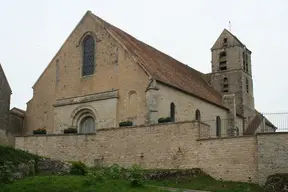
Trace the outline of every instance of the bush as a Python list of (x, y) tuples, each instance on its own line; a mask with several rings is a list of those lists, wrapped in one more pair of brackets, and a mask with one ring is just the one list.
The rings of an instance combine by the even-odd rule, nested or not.
[(87, 176), (84, 183), (86, 185), (91, 185), (89, 186), (97, 184), (97, 182), (101, 182), (105, 181), (106, 177), (105, 179), (105, 172), (104, 174), (103, 170), (99, 170), (101, 171), (91, 172), (90, 170), (87, 174)]
[(12, 165), (14, 164), (10, 162), (6, 162), (4, 165), (0, 165), (0, 183), (10, 183), (14, 181), (13, 174), (13, 173), (15, 170), (15, 166)]
[(88, 172), (88, 170), (85, 164), (80, 161), (78, 162), (72, 162), (72, 166), (70, 172), (70, 174), (75, 175), (86, 175)]
[(122, 174), (122, 168), (117, 164), (113, 164), (112, 166), (105, 168), (104, 169), (104, 174), (111, 179), (117, 179), (121, 178)]
[(39, 128), (35, 130), (33, 130), (33, 134), (45, 134), (48, 132), (43, 128)]
[(127, 171), (127, 177), (131, 185), (131, 186), (136, 187), (138, 187), (143, 186), (146, 180), (146, 178), (143, 170), (140, 166), (136, 165), (134, 165), (129, 169)]
[(75, 133), (79, 132), (78, 131), (76, 128), (66, 128), (68, 129), (64, 129), (64, 134)]
[(119, 127), (132, 126), (133, 124), (133, 122), (131, 121), (123, 121), (119, 123)]
[(158, 119), (158, 123), (162, 123), (171, 122), (173, 121), (171, 117), (162, 117)]

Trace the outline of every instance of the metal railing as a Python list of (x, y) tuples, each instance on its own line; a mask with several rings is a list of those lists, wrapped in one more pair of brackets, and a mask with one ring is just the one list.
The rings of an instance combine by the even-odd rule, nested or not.
[(286, 113), (263, 113), (261, 114), (257, 113), (254, 117), (243, 119), (238, 118), (234, 120), (230, 119), (210, 120), (204, 120), (199, 123), (199, 138), (212, 138), (227, 137), (234, 136), (253, 135), (257, 133), (278, 132), (288, 132), (288, 112)]
[(281, 113), (265, 113), (261, 114), (268, 120), (268, 125), (269, 123), (269, 122), (274, 125), (277, 129), (276, 128), (276, 132), (288, 132), (288, 112), (283, 112)]

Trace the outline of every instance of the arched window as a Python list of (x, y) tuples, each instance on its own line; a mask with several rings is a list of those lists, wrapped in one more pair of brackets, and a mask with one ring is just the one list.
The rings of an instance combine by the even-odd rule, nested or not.
[(228, 79), (226, 76), (223, 80), (223, 92), (228, 92), (229, 90), (229, 86)]
[(89, 116), (86, 116), (88, 117), (84, 117), (81, 121), (80, 124), (80, 128), (79, 132), (82, 133), (94, 133), (96, 131), (95, 128), (95, 121), (93, 117)]
[(95, 66), (95, 43), (94, 38), (90, 35), (89, 35), (85, 37), (83, 41), (83, 57), (82, 72), (82, 76), (85, 76), (94, 74)]
[(172, 102), (170, 105), (170, 118), (171, 116), (173, 123), (175, 120), (175, 104)]
[(195, 113), (195, 119), (198, 121), (202, 120), (201, 119), (201, 115), (200, 110), (197, 109)]
[(221, 136), (221, 119), (218, 115), (216, 118), (216, 136), (219, 136), (217, 137)]

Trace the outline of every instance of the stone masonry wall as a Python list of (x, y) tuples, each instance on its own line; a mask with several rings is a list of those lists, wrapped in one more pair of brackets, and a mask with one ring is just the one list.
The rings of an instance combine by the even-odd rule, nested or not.
[(234, 137), (219, 139), (207, 139), (199, 140), (199, 158), (202, 161), (199, 161), (199, 165), (203, 170), (203, 171), (212, 175), (219, 179), (238, 181), (246, 182), (250, 182), (257, 183), (257, 162), (256, 149), (257, 151), (256, 142), (256, 138), (252, 136), (248, 136), (244, 137)]
[(280, 173), (288, 173), (288, 133), (286, 132), (281, 132), (277, 133), (262, 133), (257, 135), (258, 155), (258, 171), (259, 183), (260, 185), (264, 185), (268, 176), (273, 174)]
[[(27, 150), (32, 153), (61, 160), (71, 160), (75, 161), (80, 160), (91, 166), (95, 166), (101, 164), (105, 166), (117, 163), (122, 166), (126, 167), (136, 163), (141, 165), (145, 168), (170, 168), (174, 169), (197, 168), (201, 168), (207, 173), (214, 177), (219, 179), (239, 181), (251, 181), (257, 183), (255, 152), (256, 150), (256, 142), (254, 137), (238, 137), (226, 139), (214, 139), (197, 141), (199, 134), (198, 130), (199, 122), (193, 121), (191, 122), (185, 122), (151, 125), (147, 127), (143, 126), (120, 128), (100, 129), (96, 134), (76, 135), (56, 135), (16, 137), (16, 148)], [(205, 127), (205, 124), (200, 125)]]
[[(27, 107), (25, 121), (25, 127), (27, 134), (31, 134), (33, 129), (42, 128), (46, 128), (49, 134), (54, 132), (53, 127), (55, 122), (54, 117), (54, 105), (57, 100), (73, 97), (77, 97), (92, 94), (115, 90), (119, 90), (119, 99), (117, 103), (116, 124), (123, 120), (131, 119), (138, 124), (144, 124), (147, 118), (146, 99), (145, 89), (147, 88), (149, 81), (147, 74), (143, 70), (135, 61), (106, 30), (102, 23), (94, 18), (90, 15), (86, 14), (64, 43), (58, 52), (38, 79), (33, 87), (33, 98), (27, 103)], [(83, 77), (81, 76), (82, 60), (82, 41), (87, 33), (91, 35), (96, 39), (95, 60), (96, 67), (94, 75)], [(105, 110), (103, 107), (98, 111)]]
[(0, 145), (4, 145), (8, 144), (8, 139), (6, 133), (6, 131), (0, 129)]

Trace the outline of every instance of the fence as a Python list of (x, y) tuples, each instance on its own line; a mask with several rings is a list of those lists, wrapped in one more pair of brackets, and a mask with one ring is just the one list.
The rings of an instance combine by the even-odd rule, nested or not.
[(279, 132), (287, 132), (288, 130), (288, 112), (284, 112), (280, 113), (263, 113), (263, 116), (267, 118), (266, 119), (274, 125), (277, 129), (276, 131)]
[(217, 118), (213, 120), (204, 120), (199, 126), (199, 138), (212, 138), (223, 137), (236, 136), (249, 135), (253, 135), (258, 132), (275, 132), (275, 127), (277, 132), (288, 132), (288, 113), (257, 113), (254, 117), (243, 119), (238, 118), (234, 120), (230, 119), (223, 119)]

